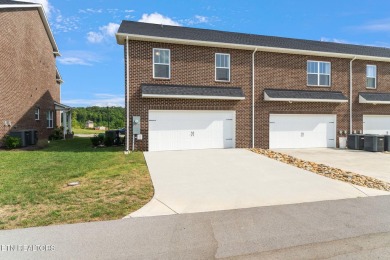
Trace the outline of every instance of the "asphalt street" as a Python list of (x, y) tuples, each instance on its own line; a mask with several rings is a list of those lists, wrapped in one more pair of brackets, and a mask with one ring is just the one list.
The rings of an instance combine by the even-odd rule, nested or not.
[(200, 213), (126, 219), (111, 221), (0, 231), (0, 259), (226, 259), (390, 259), (390, 196), (379, 196), (362, 198), (317, 202)]

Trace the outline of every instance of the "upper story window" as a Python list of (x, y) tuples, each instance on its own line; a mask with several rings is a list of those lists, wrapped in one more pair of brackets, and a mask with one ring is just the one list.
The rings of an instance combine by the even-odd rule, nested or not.
[(218, 81), (230, 81), (230, 54), (228, 54), (216, 53), (215, 58), (215, 80)]
[(153, 77), (157, 79), (170, 79), (170, 50), (168, 49), (162, 49), (154, 48), (153, 51)]
[(49, 112), (48, 110), (46, 115), (47, 123), (47, 128), (53, 128), (53, 121), (54, 115), (53, 111), (49, 110)]
[(372, 89), (376, 89), (376, 84), (377, 70), (376, 65), (367, 65), (366, 68), (366, 87)]
[(331, 63), (329, 62), (312, 61), (308, 61), (307, 64), (307, 85), (312, 86), (330, 86), (331, 82)]
[(35, 109), (34, 115), (35, 113), (35, 120), (40, 120), (40, 109), (41, 108), (37, 107)]

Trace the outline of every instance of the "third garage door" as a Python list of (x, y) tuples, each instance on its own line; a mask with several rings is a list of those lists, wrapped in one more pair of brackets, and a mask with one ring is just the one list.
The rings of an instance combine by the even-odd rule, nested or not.
[(377, 134), (386, 135), (390, 134), (390, 115), (363, 115), (363, 133), (366, 134)]
[(336, 115), (326, 114), (327, 115), (301, 114), (270, 114), (270, 119), (269, 144), (270, 148), (316, 148), (327, 147), (332, 148), (336, 147)]

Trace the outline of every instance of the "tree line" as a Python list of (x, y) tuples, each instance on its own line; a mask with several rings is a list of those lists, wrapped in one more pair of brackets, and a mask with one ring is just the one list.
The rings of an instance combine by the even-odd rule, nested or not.
[(85, 122), (89, 120), (94, 122), (94, 126), (101, 126), (110, 127), (110, 129), (117, 129), (125, 127), (125, 109), (122, 107), (103, 107), (93, 106), (91, 107), (80, 107), (72, 108), (72, 126), (75, 128), (85, 128)]

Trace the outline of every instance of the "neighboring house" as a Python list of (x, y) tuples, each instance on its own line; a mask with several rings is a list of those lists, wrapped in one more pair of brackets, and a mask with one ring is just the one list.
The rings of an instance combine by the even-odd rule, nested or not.
[(99, 126), (94, 128), (96, 129), (94, 130), (104, 130), (105, 132), (106, 128), (105, 126)]
[(90, 120), (89, 120), (85, 122), (85, 128), (94, 128), (94, 122)]
[[(390, 49), (384, 48), (246, 34), (191, 28), (123, 21), (116, 35), (118, 44), (124, 45), (127, 117), (130, 136), (127, 140), (127, 149), (132, 146), (133, 135), (140, 126), (141, 140), (135, 139), (135, 149), (151, 151), (240, 147), (281, 148), (336, 147), (340, 136), (353, 132), (385, 134), (390, 132)], [(134, 116), (140, 116), (139, 122), (131, 123)]]
[(60, 125), (60, 112), (64, 114), (64, 123), (69, 122), (70, 118), (69, 107), (60, 104), (60, 87), (62, 80), (56, 66), (56, 58), (60, 54), (43, 9), (40, 4), (4, 0), (0, 0), (0, 22), (1, 26), (0, 37), (0, 142), (6, 134), (12, 131), (19, 131), (25, 129), (35, 129), (38, 133), (38, 139), (47, 139), (55, 127)]

